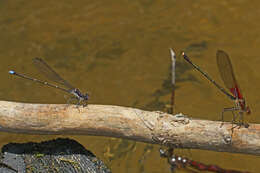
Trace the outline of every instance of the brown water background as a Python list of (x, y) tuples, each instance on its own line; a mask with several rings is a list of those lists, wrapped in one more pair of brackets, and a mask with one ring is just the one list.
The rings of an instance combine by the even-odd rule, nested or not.
[[(90, 92), (90, 104), (107, 104), (134, 107), (149, 110), (163, 110), (170, 99), (169, 82), (170, 64), (169, 47), (173, 48), (178, 54), (183, 50), (218, 82), (223, 85), (217, 68), (215, 54), (218, 49), (222, 49), (229, 53), (238, 82), (247, 101), (252, 110), (252, 115), (246, 119), (250, 122), (260, 123), (259, 113), (260, 101), (259, 93), (260, 85), (260, 53), (259, 49), (260, 41), (260, 2), (243, 0), (231, 1), (226, 0), (220, 1), (189, 0), (185, 1), (169, 0), (158, 2), (153, 0), (91, 1), (74, 1), (70, 0), (62, 1), (29, 1), (21, 0), (13, 1), (1, 0), (0, 5), (0, 96), (1, 100), (38, 103), (66, 103), (62, 92), (10, 76), (7, 72), (12, 69), (37, 77), (42, 78), (32, 64), (32, 57), (42, 57), (63, 77), (82, 90)], [(164, 159), (160, 159), (158, 151), (159, 146), (125, 140), (111, 138), (87, 136), (63, 136), (75, 139), (105, 162), (114, 173), (169, 173), (169, 167)], [(223, 107), (231, 107), (233, 103), (178, 56), (177, 65), (176, 112), (181, 112), (194, 118), (217, 120)], [(260, 172), (260, 158), (255, 156), (195, 150), (178, 150), (179, 154), (188, 156), (195, 160), (209, 164), (216, 164), (222, 167), (255, 172)], [(37, 142), (62, 136), (45, 136), (1, 133), (0, 140), (2, 145), (11, 142), (26, 142), (33, 141)], [(176, 172), (185, 172), (183, 169)]]

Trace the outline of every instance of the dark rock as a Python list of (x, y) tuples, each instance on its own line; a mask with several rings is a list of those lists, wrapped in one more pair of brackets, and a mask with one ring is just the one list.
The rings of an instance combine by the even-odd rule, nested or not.
[(82, 145), (75, 141), (70, 139), (58, 138), (59, 139), (37, 143), (31, 143), (33, 142), (19, 144), (17, 143), (10, 143), (2, 147), (0, 162), (0, 173), (13, 173), (17, 172), (22, 173), (46, 173), (44, 172), (53, 173), (111, 173), (111, 171), (105, 166), (103, 162), (97, 159), (94, 154), (84, 148)]

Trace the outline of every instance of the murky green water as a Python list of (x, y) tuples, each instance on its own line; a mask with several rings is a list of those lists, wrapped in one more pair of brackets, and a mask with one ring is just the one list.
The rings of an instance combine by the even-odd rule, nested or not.
[[(159, 2), (151, 0), (129, 1), (77, 1), (67, 0), (62, 2), (54, 1), (10, 1), (2, 0), (0, 4), (0, 74), (1, 78), (0, 95), (1, 100), (7, 100), (38, 103), (65, 103), (63, 93), (20, 79), (10, 77), (6, 71), (14, 69), (37, 77), (37, 72), (30, 61), (35, 57), (42, 57), (70, 82), (81, 89), (91, 93), (90, 103), (120, 105), (140, 108), (148, 110), (163, 110), (163, 106), (170, 100), (169, 84), (169, 69), (170, 65), (169, 48), (171, 47), (178, 52), (185, 50), (188, 55), (217, 81), (222, 84), (218, 71), (215, 58), (216, 50), (222, 49), (228, 52), (231, 58), (238, 82), (252, 110), (252, 114), (247, 120), (251, 122), (260, 122), (258, 107), (260, 107), (259, 87), (260, 71), (259, 67), (260, 61), (258, 48), (260, 44), (260, 13), (259, 8), (260, 2), (239, 0), (240, 1), (174, 1), (167, 0)], [(114, 173), (138, 173), (145, 172), (154, 173), (169, 172), (169, 168), (165, 160), (159, 158), (158, 146), (118, 139), (83, 136), (65, 136), (76, 139), (100, 158), (104, 160)], [(232, 102), (179, 57), (178, 56), (177, 72), (176, 111), (198, 118), (217, 120), (223, 107), (232, 106)], [(255, 172), (260, 171), (259, 158), (254, 156), (204, 151), (190, 151), (183, 150), (178, 153), (186, 155), (196, 160), (210, 164), (216, 164), (222, 167)], [(43, 141), (54, 138), (58, 136), (42, 136), (1, 133), (1, 145), (11, 142)]]

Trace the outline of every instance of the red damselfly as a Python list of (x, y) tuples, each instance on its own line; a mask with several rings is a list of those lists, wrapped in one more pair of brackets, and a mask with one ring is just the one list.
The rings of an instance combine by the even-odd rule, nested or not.
[[(221, 119), (223, 123), (224, 121), (224, 112), (231, 111), (233, 115), (233, 118), (232, 123), (235, 123), (238, 116), (239, 116), (239, 125), (243, 125), (246, 127), (250, 126), (246, 123), (244, 123), (243, 114), (244, 112), (248, 114), (252, 113), (251, 112), (249, 108), (246, 104), (244, 97), (242, 95), (236, 79), (234, 75), (233, 68), (229, 57), (227, 53), (222, 50), (218, 50), (216, 54), (218, 68), (222, 79), (225, 85), (229, 90), (231, 94), (228, 92), (217, 83), (206, 73), (200, 69), (197, 65), (192, 62), (184, 52), (182, 54), (185, 60), (189, 63), (197, 70), (201, 73), (210, 81), (220, 90), (227, 96), (235, 102), (235, 106), (234, 107), (226, 108), (223, 109)], [(234, 111), (238, 111), (238, 114), (235, 114)]]
[(189, 169), (187, 168), (192, 168), (196, 170), (203, 171), (221, 173), (250, 173), (248, 172), (240, 171), (236, 170), (226, 169), (220, 167), (216, 165), (210, 165), (199, 162), (189, 159), (186, 157), (182, 157), (174, 154), (174, 149), (172, 148), (167, 149), (169, 150), (163, 150), (161, 147), (159, 151), (161, 157), (167, 158), (168, 162), (169, 163), (171, 167), (171, 171), (173, 172), (177, 169), (175, 168), (184, 168)]

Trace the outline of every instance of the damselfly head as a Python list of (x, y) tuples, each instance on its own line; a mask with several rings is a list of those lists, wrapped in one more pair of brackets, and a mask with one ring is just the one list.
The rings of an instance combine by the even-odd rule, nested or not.
[(89, 99), (89, 97), (88, 93), (84, 94), (83, 95), (84, 99), (87, 100)]
[(89, 99), (89, 95), (87, 93), (85, 94), (81, 93), (79, 89), (75, 88), (70, 91), (70, 92), (78, 98), (79, 100), (83, 100), (87, 101)]

